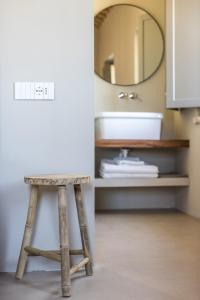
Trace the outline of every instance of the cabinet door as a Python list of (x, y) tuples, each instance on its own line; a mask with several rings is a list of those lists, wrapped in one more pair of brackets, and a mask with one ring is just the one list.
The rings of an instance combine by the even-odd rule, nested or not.
[(166, 0), (167, 10), (166, 38), (167, 82), (167, 86), (166, 95), (168, 108), (200, 107), (200, 0)]

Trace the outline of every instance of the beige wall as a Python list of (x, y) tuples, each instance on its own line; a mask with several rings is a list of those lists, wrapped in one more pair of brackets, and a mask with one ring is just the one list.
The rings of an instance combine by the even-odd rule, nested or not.
[[(95, 75), (95, 112), (96, 116), (99, 112), (106, 111), (132, 111), (163, 112), (164, 116), (163, 137), (173, 137), (174, 133), (173, 126), (173, 112), (165, 110), (165, 60), (161, 66), (157, 73), (150, 79), (145, 82), (135, 86), (128, 87), (114, 86), (104, 81)], [(165, 33), (165, 0), (130, 0), (126, 1), (110, 0), (94, 0), (94, 13), (96, 14), (103, 9), (111, 5), (116, 4), (123, 3), (128, 3), (139, 6), (145, 9), (157, 19), (163, 30)], [(135, 91), (139, 96), (139, 100), (135, 101), (131, 101), (119, 100), (117, 96), (120, 91), (128, 92)]]
[[(164, 132), (163, 136), (174, 136), (174, 134), (179, 138), (190, 138), (190, 149), (182, 151), (181, 155), (177, 155), (177, 168), (190, 176), (190, 189), (181, 189), (177, 191), (176, 202), (177, 207), (187, 213), (200, 218), (200, 126), (192, 124), (193, 118), (199, 111), (196, 109), (189, 109), (178, 112), (166, 111), (165, 108), (165, 66), (164, 62), (158, 72), (149, 80), (137, 86), (128, 88), (123, 87), (113, 86), (107, 83), (95, 76), (95, 90), (96, 114), (100, 111), (112, 110), (133, 111), (162, 111), (165, 113)], [(142, 7), (149, 11), (159, 22), (165, 33), (165, 0), (128, 0), (124, 2), (134, 4)], [(121, 91), (129, 92), (133, 90), (139, 94), (142, 102), (126, 103), (117, 99), (117, 94)], [(95, 2), (94, 8), (96, 13), (107, 6), (123, 2), (123, 1), (111, 0), (94, 0)]]
[[(165, 137), (173, 137), (174, 134), (173, 119), (174, 112), (165, 110), (165, 62), (163, 62), (159, 70), (152, 78), (141, 84), (131, 87), (126, 87), (114, 86), (105, 82), (95, 75), (95, 96), (96, 114), (102, 111), (147, 111), (164, 112), (165, 117), (163, 135)], [(96, 189), (96, 209), (124, 209), (147, 208), (172, 208), (175, 204), (175, 189), (145, 189), (145, 190), (114, 189), (106, 190)], [(145, 9), (156, 18), (165, 32), (165, 0), (134, 0), (124, 1), (108, 0), (104, 1), (100, 0), (94, 0), (95, 13), (96, 13), (108, 6), (119, 3), (128, 3), (137, 5)], [(139, 155), (146, 161), (157, 165), (165, 170), (170, 166), (172, 170), (174, 167), (174, 157), (172, 153), (148, 151), (142, 154), (140, 150)], [(117, 96), (120, 91), (129, 92), (133, 91), (137, 92), (142, 101), (132, 101), (134, 102), (119, 101)], [(111, 158), (117, 155), (118, 151), (96, 151), (96, 160), (98, 160), (98, 156)], [(133, 155), (137, 155), (135, 151)], [(97, 167), (99, 163), (96, 161)]]
[(190, 178), (190, 186), (188, 190), (180, 190), (177, 194), (177, 207), (187, 213), (191, 215), (196, 217), (200, 217), (200, 125), (193, 125), (193, 118), (199, 113), (198, 109), (188, 109), (183, 111), (175, 113), (175, 125), (177, 137), (182, 138), (190, 138), (190, 149), (184, 151), (177, 161), (178, 166), (180, 170), (184, 171), (189, 174)]
[[(95, 75), (95, 94), (96, 114), (102, 111), (144, 111), (164, 112), (164, 120), (163, 137), (173, 137), (174, 135), (173, 119), (174, 113), (173, 111), (166, 111), (165, 106), (165, 60), (156, 74), (152, 78), (141, 84), (131, 87), (126, 87), (114, 86), (105, 82)], [(175, 189), (164, 189), (160, 190), (156, 189), (146, 190), (114, 189), (106, 190), (96, 189), (96, 209), (124, 209), (147, 208), (172, 208), (175, 204)], [(137, 5), (145, 9), (156, 18), (165, 32), (165, 0), (130, 0), (124, 2)], [(172, 153), (149, 151), (142, 154), (140, 150), (139, 156), (144, 157), (145, 161), (156, 164), (164, 170), (170, 167), (172, 171), (175, 163)], [(120, 91), (128, 92), (135, 91), (139, 96), (142, 101), (125, 102), (127, 101), (120, 101), (117, 96)], [(94, 0), (94, 4), (95, 14), (101, 10), (111, 5), (122, 3), (124, 1), (108, 0)], [(96, 157), (98, 161), (98, 156), (111, 158), (119, 153), (115, 151), (96, 151)], [(97, 169), (98, 171), (98, 163), (96, 160)]]

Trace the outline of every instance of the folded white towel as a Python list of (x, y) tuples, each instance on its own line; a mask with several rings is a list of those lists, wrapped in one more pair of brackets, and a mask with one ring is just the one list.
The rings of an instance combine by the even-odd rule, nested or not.
[(149, 165), (117, 165), (104, 162), (102, 162), (101, 165), (101, 171), (109, 173), (137, 173), (135, 174), (142, 173), (158, 173), (159, 171), (157, 166)]
[(137, 173), (139, 174), (135, 173), (131, 173), (127, 174), (121, 173), (107, 173), (100, 171), (100, 176), (103, 178), (157, 178), (158, 176), (158, 172), (157, 174), (155, 173)]
[(119, 157), (113, 159), (113, 161), (118, 165), (144, 165), (144, 161), (142, 161), (138, 158), (137, 157), (129, 158), (117, 158)]

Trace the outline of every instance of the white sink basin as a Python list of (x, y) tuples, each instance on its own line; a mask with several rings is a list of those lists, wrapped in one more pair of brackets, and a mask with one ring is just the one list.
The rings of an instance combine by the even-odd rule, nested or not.
[(161, 122), (163, 118), (163, 114), (161, 113), (124, 112), (104, 112), (95, 118), (95, 129), (96, 139), (142, 139), (155, 140), (159, 140), (161, 135)]

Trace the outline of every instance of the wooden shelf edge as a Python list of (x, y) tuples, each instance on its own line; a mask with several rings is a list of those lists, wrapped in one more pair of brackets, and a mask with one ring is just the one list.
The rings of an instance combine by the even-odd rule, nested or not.
[(135, 149), (133, 148), (139, 149), (143, 149), (147, 148), (154, 149), (162, 149), (185, 148), (189, 148), (190, 144), (189, 140), (139, 140), (110, 140), (105, 139), (101, 140), (96, 140), (95, 144), (96, 148), (130, 148)]
[(158, 178), (116, 178), (110, 179), (96, 178), (94, 183), (95, 187), (95, 188), (118, 187), (185, 187), (189, 186), (189, 178), (186, 176), (180, 177), (182, 176), (176, 176), (172, 177), (168, 176), (162, 176)]

